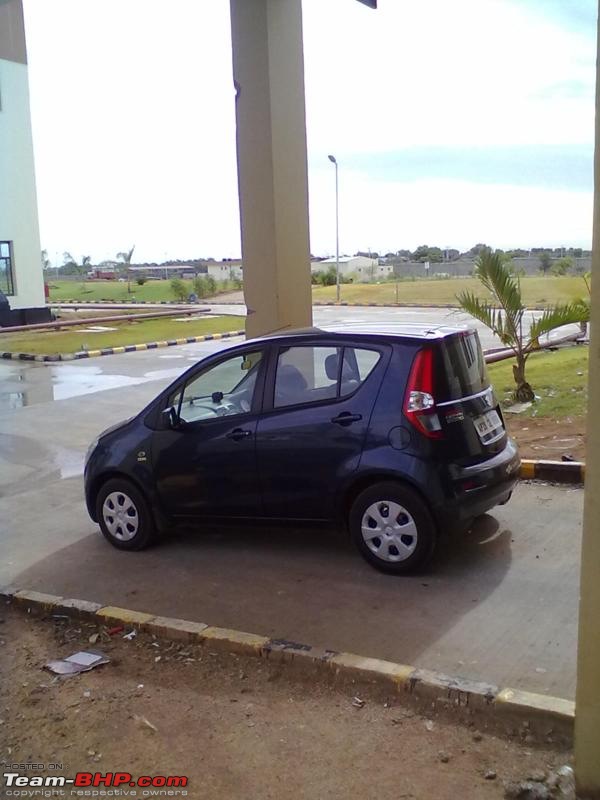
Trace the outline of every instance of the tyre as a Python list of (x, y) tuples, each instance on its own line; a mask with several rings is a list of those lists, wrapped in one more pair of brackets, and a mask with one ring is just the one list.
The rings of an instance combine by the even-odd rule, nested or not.
[(96, 499), (96, 513), (102, 533), (111, 544), (119, 549), (126, 550), (141, 550), (148, 546), (154, 538), (156, 529), (150, 508), (143, 494), (130, 482), (124, 478), (117, 478), (107, 481), (101, 488)]
[(349, 513), (349, 529), (351, 537), (365, 559), (378, 570), (393, 574), (406, 574), (424, 566), (433, 554), (437, 533), (433, 518), (420, 496), (412, 489), (402, 484), (391, 482), (383, 482), (366, 489), (355, 500)]

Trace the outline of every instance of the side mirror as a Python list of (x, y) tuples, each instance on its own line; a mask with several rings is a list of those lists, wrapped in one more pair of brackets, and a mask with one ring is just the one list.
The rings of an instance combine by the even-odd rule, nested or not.
[(170, 406), (163, 411), (161, 416), (164, 424), (165, 429), (169, 428), (174, 430), (180, 428), (180, 420), (176, 410), (174, 406)]

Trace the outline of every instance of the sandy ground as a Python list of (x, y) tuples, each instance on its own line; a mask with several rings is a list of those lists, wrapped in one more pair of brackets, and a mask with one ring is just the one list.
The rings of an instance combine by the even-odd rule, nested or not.
[(47, 659), (66, 656), (89, 644), (89, 636), (98, 630), (95, 626), (58, 619), (36, 620), (7, 606), (0, 609), (0, 757), (5, 765), (12, 762), (63, 763), (63, 771), (48, 774), (72, 775), (79, 770), (95, 772), (124, 771), (134, 775), (172, 775), (189, 777), (187, 797), (208, 799), (291, 798), (358, 798), (440, 800), (447, 798), (482, 800), (504, 797), (505, 781), (540, 777), (570, 761), (570, 754), (553, 749), (555, 745), (532, 746), (523, 731), (506, 740), (440, 719), (422, 717), (399, 704), (397, 697), (386, 699), (362, 694), (358, 703), (351, 688), (335, 688), (294, 676), (281, 664), (225, 654), (216, 654), (203, 647), (157, 641), (142, 633), (130, 641), (101, 632), (95, 647), (104, 650), (111, 663), (71, 678), (57, 678), (41, 668)]
[(505, 414), (505, 418), (510, 435), (514, 437), (518, 443), (520, 452), (522, 458), (561, 461), (563, 456), (571, 457), (566, 460), (585, 461), (586, 447), (586, 421), (584, 417), (576, 417), (557, 420), (549, 418), (532, 419), (528, 418), (517, 418), (513, 415)]

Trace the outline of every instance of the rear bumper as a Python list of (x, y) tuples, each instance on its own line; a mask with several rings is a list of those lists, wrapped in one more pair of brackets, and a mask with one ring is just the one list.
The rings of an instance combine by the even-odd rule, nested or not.
[(520, 459), (515, 442), (509, 438), (506, 445), (501, 453), (486, 461), (465, 467), (453, 465), (449, 468), (451, 499), (443, 514), (447, 518), (448, 511), (457, 519), (464, 520), (484, 513), (495, 506), (507, 502), (519, 477)]

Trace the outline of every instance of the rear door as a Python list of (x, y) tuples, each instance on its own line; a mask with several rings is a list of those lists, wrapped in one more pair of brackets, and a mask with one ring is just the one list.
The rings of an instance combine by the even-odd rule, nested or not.
[(447, 337), (440, 342), (437, 348), (436, 379), (436, 406), (445, 441), (453, 461), (463, 464), (474, 463), (490, 457), (504, 449), (508, 439), (500, 406), (488, 379), (485, 361), (477, 333), (473, 331), (465, 331)]
[(257, 463), (265, 513), (272, 518), (304, 519), (330, 519), (334, 516), (336, 495), (340, 482), (358, 467), (372, 410), (389, 351), (386, 346), (340, 346), (337, 342), (281, 347), (275, 349), (265, 392), (265, 404), (257, 428)]

